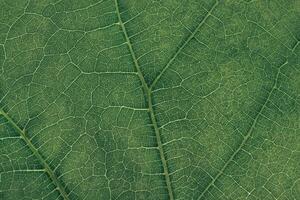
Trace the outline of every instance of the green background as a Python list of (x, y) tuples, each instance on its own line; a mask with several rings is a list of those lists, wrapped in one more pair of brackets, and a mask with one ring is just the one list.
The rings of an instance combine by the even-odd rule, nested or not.
[(295, 200), (300, 198), (300, 44), (300, 0), (219, 0), (0, 0), (0, 200), (32, 199), (99, 200), (113, 199), (118, 200), (148, 199), (209, 200)]

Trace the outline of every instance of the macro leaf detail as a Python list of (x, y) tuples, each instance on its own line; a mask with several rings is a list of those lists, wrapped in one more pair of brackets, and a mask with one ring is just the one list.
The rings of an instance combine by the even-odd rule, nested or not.
[(7, 200), (25, 199), (104, 200), (158, 200), (224, 200), (295, 200), (300, 198), (300, 65), (299, 61), (300, 15), (300, 2), (296, 0), (260, 1), (256, 0), (111, 0), (0, 0), (0, 199)]

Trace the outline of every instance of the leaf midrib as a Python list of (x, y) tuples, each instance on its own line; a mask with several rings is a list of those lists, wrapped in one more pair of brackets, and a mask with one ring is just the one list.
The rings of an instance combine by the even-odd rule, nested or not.
[(169, 198), (170, 200), (174, 200), (174, 196), (170, 178), (170, 174), (168, 168), (167, 160), (166, 159), (160, 134), (157, 121), (153, 107), (152, 98), (152, 91), (157, 83), (163, 75), (171, 65), (176, 58), (189, 42), (194, 38), (196, 34), (199, 30), (204, 24), (213, 11), (217, 6), (219, 4), (219, 0), (217, 0), (214, 4), (209, 10), (205, 16), (198, 25), (189, 36), (182, 44), (168, 61), (166, 65), (164, 66), (162, 71), (158, 74), (149, 87), (146, 82), (137, 59), (127, 32), (125, 25), (122, 20), (119, 7), (118, 0), (114, 0), (115, 4), (116, 10), (118, 16), (119, 24), (120, 25), (133, 60), (136, 71), (141, 82), (144, 94), (144, 98), (148, 105), (148, 110), (153, 127), (155, 132), (156, 138), (157, 143), (164, 172)]
[(142, 84), (144, 95), (145, 100), (148, 104), (148, 113), (149, 111), (151, 121), (155, 132), (156, 138), (157, 143), (163, 167), (164, 174), (168, 191), (168, 193), (170, 200), (174, 200), (174, 196), (171, 184), (170, 176), (169, 174), (168, 167), (164, 152), (160, 134), (159, 131), (156, 118), (154, 112), (152, 101), (152, 94), (151, 90), (148, 86), (142, 73), (141, 68), (138, 62), (135, 54), (133, 50), (131, 42), (129, 38), (124, 24), (122, 20), (119, 8), (118, 1), (119, 0), (115, 0), (115, 4), (116, 10), (118, 16), (119, 24), (121, 27), (127, 44), (134, 63), (139, 78)]

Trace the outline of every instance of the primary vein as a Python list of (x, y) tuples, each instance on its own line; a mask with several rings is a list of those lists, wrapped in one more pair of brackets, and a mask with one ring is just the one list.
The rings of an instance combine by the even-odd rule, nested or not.
[(116, 10), (118, 16), (119, 24), (121, 27), (129, 49), (131, 55), (139, 78), (141, 82), (144, 93), (145, 99), (148, 105), (148, 110), (150, 114), (150, 118), (155, 132), (156, 138), (157, 143), (164, 172), (165, 179), (170, 200), (174, 200), (174, 198), (170, 177), (167, 162), (163, 148), (162, 142), (156, 118), (154, 112), (152, 100), (152, 92), (150, 88), (148, 86), (143, 75), (132, 46), (132, 45), (129, 38), (124, 24), (121, 17), (118, 2), (118, 0), (115, 0), (115, 4)]
[(36, 156), (44, 168), (46, 173), (47, 173), (54, 184), (57, 188), (64, 200), (69, 200), (69, 198), (67, 192), (66, 192), (64, 187), (58, 179), (54, 172), (42, 156), (37, 149), (32, 143), (30, 139), (26, 136), (25, 131), (21, 129), (7, 113), (2, 109), (0, 109), (0, 115), (3, 115), (7, 120), (20, 135), (34, 155)]
[(277, 89), (278, 86), (277, 86), (281, 68), (289, 62), (285, 62), (279, 67), (277, 73), (272, 87), (268, 94), (267, 98), (266, 99), (260, 108), (253, 121), (247, 133), (238, 147), (226, 162), (219, 172), (218, 173), (212, 180), (208, 185), (203, 191), (198, 198), (198, 200), (200, 200), (206, 193), (214, 184), (217, 179), (223, 174), (225, 170), (228, 166), (234, 159), (237, 155), (242, 149), (251, 136), (254, 129), (260, 116), (262, 115), (262, 113), (270, 99), (271, 96), (275, 89)]

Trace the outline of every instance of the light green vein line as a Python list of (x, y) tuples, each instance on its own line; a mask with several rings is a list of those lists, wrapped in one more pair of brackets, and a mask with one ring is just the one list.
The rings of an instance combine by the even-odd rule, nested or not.
[(53, 171), (42, 156), (35, 147), (30, 140), (26, 135), (25, 133), (13, 120), (4, 110), (0, 109), (0, 115), (2, 114), (8, 121), (19, 133), (21, 137), (25, 142), (32, 152), (38, 159), (45, 169), (45, 171), (49, 176), (52, 181), (57, 188), (61, 195), (65, 200), (69, 200), (68, 194), (66, 192), (63, 186), (60, 182), (56, 176)]
[(154, 112), (152, 101), (152, 94), (150, 89), (147, 84), (141, 71), (141, 69), (137, 60), (134, 52), (129, 38), (124, 24), (121, 18), (118, 1), (116, 0), (115, 0), (115, 4), (120, 26), (121, 26), (123, 33), (134, 63), (137, 73), (142, 85), (145, 97), (146, 102), (148, 103), (148, 107), (150, 115), (151, 122), (152, 122), (156, 137), (158, 147), (163, 167), (165, 179), (167, 187), (169, 198), (170, 200), (174, 200), (174, 197), (171, 183), (170, 176), (168, 170), (167, 160), (166, 160), (161, 139), (161, 138), (158, 127), (156, 118)]
[(195, 36), (195, 35), (204, 24), (209, 17), (213, 11), (217, 6), (219, 3), (219, 1), (217, 0), (210, 10), (208, 11), (206, 15), (203, 19), (195, 29), (190, 35), (184, 43), (180, 46), (176, 52), (167, 63), (163, 69), (160, 73), (155, 79), (152, 83), (150, 87), (149, 87), (151, 91), (152, 90), (156, 84), (160, 79), (162, 76), (170, 66), (176, 58), (184, 48)]
[(217, 179), (223, 174), (225, 170), (228, 166), (234, 159), (240, 151), (244, 146), (248, 140), (250, 138), (255, 127), (259, 118), (262, 114), (262, 113), (270, 99), (271, 96), (274, 91), (278, 86), (278, 81), (280, 73), (281, 68), (288, 63), (287, 61), (279, 67), (275, 78), (274, 83), (264, 103), (259, 110), (253, 121), (251, 126), (247, 132), (247, 133), (239, 146), (231, 156), (226, 162), (225, 164), (219, 172), (212, 180), (204, 190), (198, 198), (198, 200), (200, 200), (206, 193), (214, 184)]

